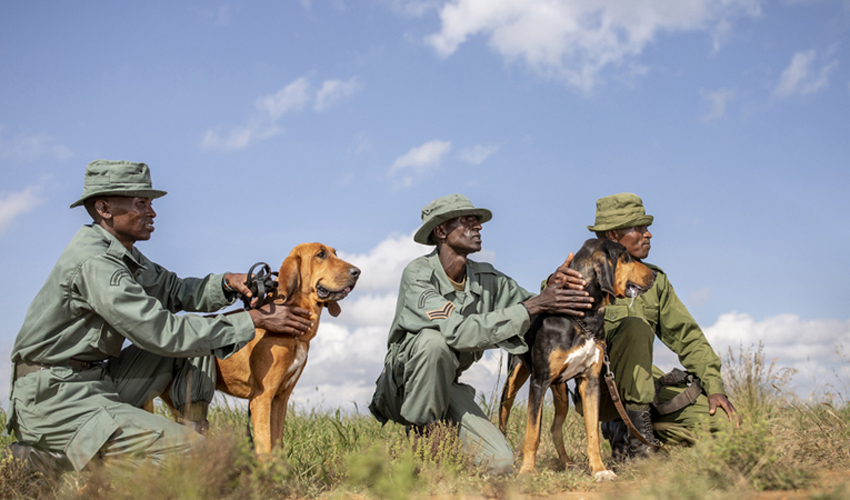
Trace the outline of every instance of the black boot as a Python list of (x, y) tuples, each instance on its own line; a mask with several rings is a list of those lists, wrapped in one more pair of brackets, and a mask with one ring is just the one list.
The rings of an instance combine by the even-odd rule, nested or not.
[(615, 419), (617, 420), (606, 422), (602, 422), (601, 426), (603, 438), (608, 440), (612, 449), (612, 459), (617, 462), (624, 462), (628, 457), (628, 447), (629, 431), (622, 419)]
[(628, 449), (629, 457), (644, 457), (652, 455), (656, 453), (661, 444), (653, 432), (651, 418), (649, 410), (627, 410), (626, 412), (635, 427), (650, 445), (645, 444), (636, 437), (629, 433), (628, 438)]

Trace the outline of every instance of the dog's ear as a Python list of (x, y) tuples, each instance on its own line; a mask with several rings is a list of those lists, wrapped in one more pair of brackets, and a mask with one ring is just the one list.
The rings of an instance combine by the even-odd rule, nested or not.
[(325, 303), (325, 306), (328, 310), (329, 314), (333, 317), (338, 317), (341, 312), (341, 309), (337, 301), (330, 301)]
[(598, 277), (601, 289), (606, 293), (610, 295), (611, 302), (615, 301), (617, 297), (614, 291), (614, 285), (617, 267), (620, 256), (625, 252), (625, 248), (618, 243), (607, 241), (604, 247), (604, 258), (599, 262)]
[(301, 280), (301, 257), (297, 254), (290, 254), (284, 261), (280, 269), (278, 276), (278, 285), (277, 292), (278, 298), (286, 302), (300, 286)]

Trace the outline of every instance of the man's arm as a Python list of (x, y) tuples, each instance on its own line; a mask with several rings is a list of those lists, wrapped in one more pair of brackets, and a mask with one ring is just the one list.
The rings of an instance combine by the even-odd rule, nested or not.
[(227, 276), (222, 274), (210, 274), (202, 278), (180, 278), (174, 273), (138, 254), (145, 269), (140, 272), (137, 280), (142, 286), (146, 293), (154, 297), (162, 304), (164, 308), (172, 312), (186, 311), (191, 312), (213, 312), (232, 304), (235, 300), (234, 296), (228, 297), (222, 288), (223, 279)]
[(685, 306), (678, 297), (664, 274), (659, 272), (658, 277), (663, 277), (664, 282), (655, 285), (663, 285), (659, 289), (659, 327), (661, 340), (677, 354), (682, 366), (699, 377), (709, 400), (709, 414), (714, 415), (718, 406), (726, 412), (729, 419), (739, 425), (740, 419), (733, 405), (727, 398), (720, 373), (721, 361), (710, 345), (702, 331)]
[[(75, 293), (74, 307), (93, 311), (123, 336), (145, 350), (165, 356), (180, 357), (190, 357), (214, 354), (224, 359), (254, 338), (255, 322), (251, 314), (244, 312), (211, 318), (194, 315), (177, 315), (165, 308), (159, 300), (153, 297), (133, 278), (122, 264), (105, 256), (90, 259), (85, 262), (73, 282)], [(281, 307), (266, 312), (258, 321), (270, 330), (278, 324), (273, 321), (283, 322), (281, 328), (288, 327), (298, 331), (306, 330), (310, 320), (293, 320), (290, 316), (300, 311)], [(216, 286), (221, 287), (220, 276)]]
[(409, 268), (403, 274), (400, 295), (400, 302), (395, 321), (399, 327), (408, 332), (417, 332), (427, 328), (440, 330), (448, 345), (458, 351), (489, 349), (513, 337), (521, 337), (530, 326), (530, 317), (541, 312), (579, 313), (583, 309), (589, 308), (592, 300), (585, 292), (554, 287), (549, 292), (536, 297), (523, 289), (511, 279), (499, 273), (494, 278), (497, 284), (494, 291), (496, 302), (492, 311), (463, 315), (456, 308), (455, 304), (439, 293), (435, 285), (425, 279), (416, 271)]

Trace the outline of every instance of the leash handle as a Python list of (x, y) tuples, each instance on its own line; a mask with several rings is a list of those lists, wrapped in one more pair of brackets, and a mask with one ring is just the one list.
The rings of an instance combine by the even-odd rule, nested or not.
[[(248, 270), (246, 281), (246, 286), (251, 292), (253, 297), (258, 298), (256, 309), (264, 305), (266, 296), (274, 291), (277, 287), (278, 283), (275, 279), (279, 273), (272, 272), (269, 264), (262, 262), (257, 262)], [(246, 310), (252, 309), (251, 302), (252, 298), (239, 294)], [(260, 269), (254, 272), (259, 266)]]

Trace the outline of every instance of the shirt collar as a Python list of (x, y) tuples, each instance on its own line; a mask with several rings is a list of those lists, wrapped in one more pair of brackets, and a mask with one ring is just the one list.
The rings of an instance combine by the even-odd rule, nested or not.
[[(437, 278), (438, 290), (441, 295), (452, 293), (456, 291), (442, 266), (436, 248), (428, 256), (428, 261), (434, 276)], [(477, 295), (481, 295), (482, 288), (478, 278), (478, 274), (473, 269), (474, 261), (467, 259), (466, 268), (467, 290)]]
[(108, 244), (107, 254), (125, 262), (131, 267), (145, 269), (147, 268), (141, 262), (141, 254), (138, 249), (134, 246), (129, 250), (113, 235), (98, 224), (93, 224), (88, 226), (93, 228), (102, 240)]

